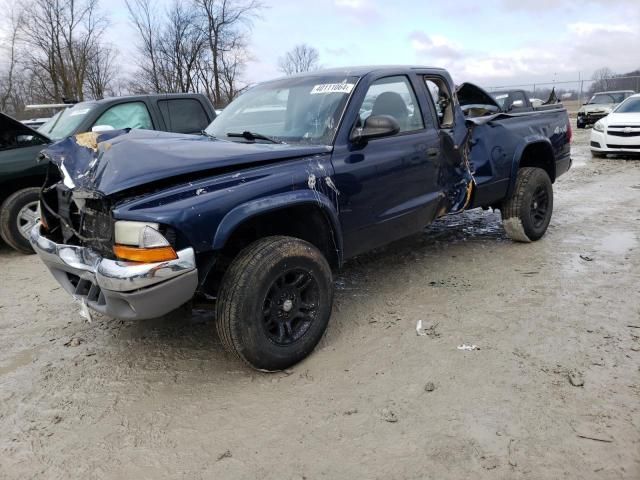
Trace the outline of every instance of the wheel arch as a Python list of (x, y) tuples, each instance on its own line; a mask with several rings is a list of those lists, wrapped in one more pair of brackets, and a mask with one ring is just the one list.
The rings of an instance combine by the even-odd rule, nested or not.
[(17, 178), (16, 178), (0, 183), (0, 203), (4, 202), (7, 198), (16, 192), (23, 189), (29, 188), (42, 187), (45, 180), (45, 175), (31, 175)]
[(342, 235), (337, 211), (330, 199), (322, 193), (314, 190), (303, 190), (283, 193), (265, 198), (256, 199), (237, 206), (224, 216), (215, 233), (212, 245), (213, 250), (233, 254), (248, 242), (266, 235), (285, 235), (294, 236), (310, 242), (321, 250), (332, 267), (339, 267), (342, 262)]
[(522, 143), (517, 147), (513, 157), (511, 176), (507, 197), (512, 195), (515, 187), (518, 170), (524, 167), (533, 167), (540, 168), (546, 171), (552, 183), (555, 183), (556, 173), (556, 167), (555, 156), (551, 142), (548, 138), (541, 136), (537, 136)]

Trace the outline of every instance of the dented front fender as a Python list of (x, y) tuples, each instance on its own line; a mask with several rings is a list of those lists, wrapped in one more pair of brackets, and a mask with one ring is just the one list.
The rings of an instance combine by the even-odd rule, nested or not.
[(336, 206), (330, 198), (323, 192), (311, 188), (306, 190), (297, 190), (254, 200), (239, 205), (226, 214), (218, 226), (213, 240), (212, 249), (217, 250), (223, 248), (233, 232), (243, 223), (262, 214), (297, 206), (307, 206), (311, 208), (320, 208), (331, 223), (335, 239), (339, 252), (342, 252), (342, 235)]

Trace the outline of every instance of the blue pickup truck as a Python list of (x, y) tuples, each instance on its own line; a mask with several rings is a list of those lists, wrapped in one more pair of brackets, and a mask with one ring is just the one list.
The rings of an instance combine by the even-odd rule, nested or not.
[(215, 305), (216, 325), (222, 344), (255, 369), (270, 371), (287, 368), (309, 355), (325, 332), (332, 310), (333, 287), (332, 272), (351, 257), (420, 231), (438, 217), (480, 207), (500, 208), (506, 233), (516, 241), (529, 242), (542, 238), (549, 224), (553, 207), (553, 182), (570, 168), (571, 126), (562, 104), (548, 110), (519, 113), (505, 113), (489, 94), (469, 83), (455, 87), (447, 70), (417, 67), (362, 67), (320, 71), (267, 82), (253, 87), (229, 105), (200, 136), (136, 130), (86, 133), (56, 143), (42, 153), (49, 162), (47, 179), (41, 193), (41, 223), (31, 231), (31, 244), (64, 289), (78, 300), (86, 317), (93, 311), (121, 319), (156, 318), (196, 298)]

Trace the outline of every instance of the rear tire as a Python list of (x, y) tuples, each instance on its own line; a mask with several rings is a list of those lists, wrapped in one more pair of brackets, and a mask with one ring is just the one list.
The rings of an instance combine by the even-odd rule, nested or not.
[(515, 188), (511, 197), (503, 203), (501, 213), (505, 230), (508, 236), (515, 241), (524, 242), (536, 241), (544, 235), (550, 222), (553, 210), (553, 188), (549, 177), (545, 170), (540, 168), (524, 167), (518, 171)]
[(253, 368), (264, 371), (276, 371), (285, 369), (299, 362), (311, 353), (325, 332), (332, 311), (333, 289), (331, 269), (326, 259), (318, 249), (310, 243), (293, 237), (274, 236), (261, 239), (248, 246), (232, 262), (223, 278), (216, 305), (216, 327), (222, 343), (226, 349), (232, 352)]
[(26, 254), (33, 254), (34, 252), (28, 239), (30, 231), (37, 222), (37, 207), (39, 200), (40, 188), (36, 187), (31, 187), (20, 190), (14, 193), (5, 200), (0, 208), (0, 235), (5, 242), (11, 247), (20, 252)]

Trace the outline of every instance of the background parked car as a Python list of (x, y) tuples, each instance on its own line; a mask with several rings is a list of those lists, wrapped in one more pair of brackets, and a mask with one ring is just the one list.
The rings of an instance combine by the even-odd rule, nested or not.
[(540, 99), (534, 98), (529, 98), (524, 90), (518, 89), (512, 89), (510, 90), (501, 90), (489, 92), (490, 94), (503, 112), (512, 113), (529, 112), (535, 110), (554, 109), (559, 102), (553, 90), (549, 98), (546, 102)]
[(77, 103), (55, 115), (37, 131), (10, 117), (0, 114), (0, 212), (0, 237), (13, 248), (24, 253), (34, 253), (28, 241), (28, 233), (38, 218), (37, 205), (40, 188), (45, 178), (46, 164), (37, 162), (38, 153), (45, 145), (82, 132), (130, 128), (165, 131), (179, 133), (199, 133), (207, 127), (216, 116), (213, 106), (206, 96), (199, 94), (163, 94), (120, 97)]
[(612, 112), (615, 107), (627, 98), (635, 93), (633, 90), (622, 90), (618, 91), (614, 91), (598, 92), (594, 94), (592, 98), (579, 109), (577, 116), (577, 128), (583, 128), (592, 125), (605, 116)]
[(605, 156), (607, 153), (640, 154), (640, 94), (636, 94), (628, 98), (614, 109), (612, 113), (597, 122), (591, 132), (591, 138), (590, 143), (592, 155), (596, 157)]

